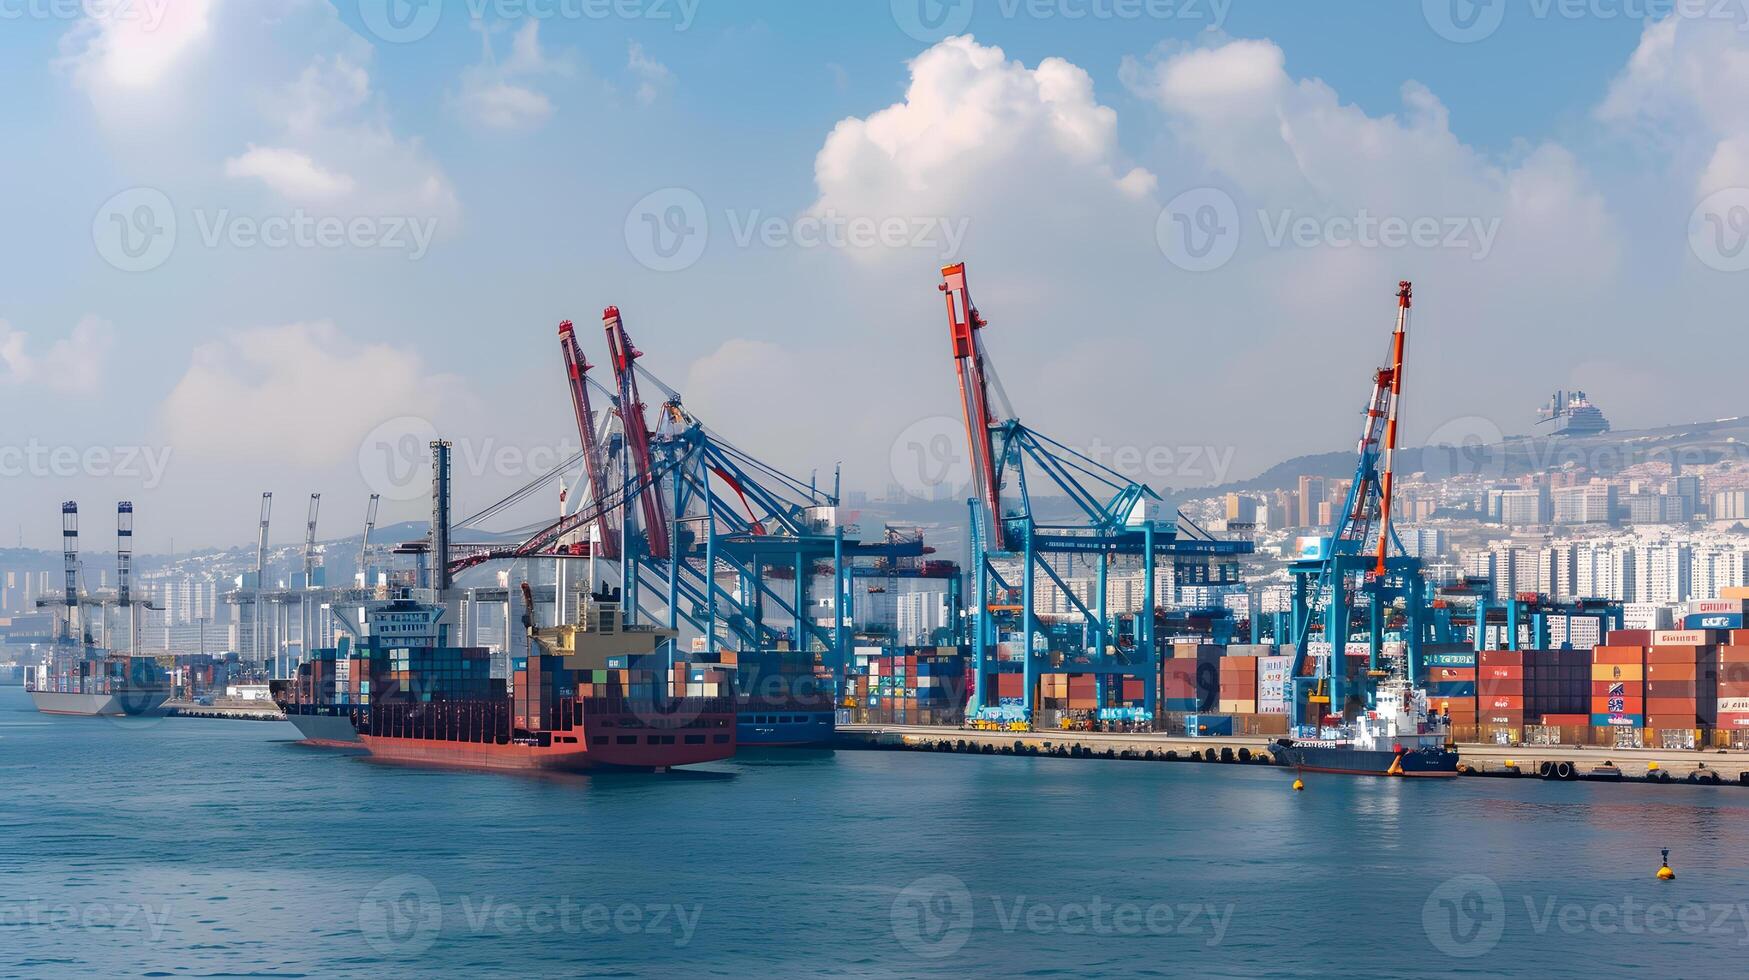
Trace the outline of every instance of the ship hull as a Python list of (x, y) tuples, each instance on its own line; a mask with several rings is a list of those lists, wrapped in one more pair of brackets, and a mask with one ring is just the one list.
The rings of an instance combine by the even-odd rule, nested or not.
[(734, 741), (696, 745), (636, 746), (601, 745), (591, 746), (581, 740), (557, 741), (550, 745), (455, 742), (383, 736), (361, 735), (359, 739), (373, 758), (388, 761), (455, 768), (491, 770), (573, 772), (620, 771), (653, 771), (722, 760), (734, 755)]
[(30, 691), (30, 697), (40, 713), (77, 716), (132, 717), (155, 716), (163, 713), (163, 706), (169, 699), (169, 692), (131, 692), (120, 694), (92, 694)]
[(298, 714), (294, 710), (286, 713), (286, 720), (294, 725), (303, 737), (300, 744), (332, 748), (362, 748), (363, 744), (349, 715), (331, 714)]
[(832, 744), (835, 738), (836, 715), (833, 710), (795, 712), (766, 715), (742, 713), (737, 721), (737, 742), (743, 748), (781, 748), (818, 747)]
[(1391, 751), (1293, 744), (1273, 746), (1271, 750), (1277, 762), (1300, 771), (1353, 775), (1429, 778), (1456, 777), (1459, 753), (1445, 749), (1423, 749), (1399, 754)]

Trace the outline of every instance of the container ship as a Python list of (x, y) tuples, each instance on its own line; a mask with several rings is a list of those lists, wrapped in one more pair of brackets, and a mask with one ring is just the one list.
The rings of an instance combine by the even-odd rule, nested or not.
[(836, 731), (836, 712), (833, 677), (817, 664), (813, 655), (784, 650), (763, 650), (755, 652), (723, 653), (721, 669), (732, 674), (737, 711), (737, 741), (741, 747), (766, 748), (818, 747), (832, 744)]
[(25, 686), (39, 712), (51, 714), (89, 716), (147, 716), (160, 713), (171, 694), (170, 677), (157, 660), (147, 657), (117, 655), (91, 651), (78, 655), (57, 654), (41, 665), (29, 670)]
[(1361, 714), (1352, 725), (1325, 726), (1316, 738), (1282, 738), (1271, 747), (1276, 761), (1301, 771), (1403, 777), (1456, 777), (1459, 754), (1449, 746), (1449, 722), (1429, 709), (1427, 694), (1403, 678), (1392, 678), (1379, 684), (1374, 707)]
[(672, 632), (621, 623), (617, 592), (591, 595), (577, 624), (530, 630), (530, 654), (512, 659), (511, 678), (492, 678), (490, 650), (450, 645), (446, 608), (431, 590), (408, 590), (395, 598), (368, 604), (348, 626), (358, 641), (306, 660), (282, 703), (287, 717), (313, 745), (360, 747), (373, 757), (393, 761), (477, 769), (570, 771), (621, 770), (655, 771), (729, 758), (736, 748), (735, 706), (727, 684), (709, 677), (677, 688), (661, 652), (671, 648)]

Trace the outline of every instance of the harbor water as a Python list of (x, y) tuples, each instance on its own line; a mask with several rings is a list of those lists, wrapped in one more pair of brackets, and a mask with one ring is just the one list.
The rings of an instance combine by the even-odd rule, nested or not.
[[(1742, 976), (1749, 940), (1749, 790), (1475, 779), (1410, 781), (1315, 775), (1295, 794), (1288, 772), (1258, 767), (868, 751), (774, 751), (673, 775), (529, 777), (399, 767), (297, 745), (289, 724), (214, 720), (61, 718), (35, 714), (21, 689), (0, 689), (0, 976), (280, 976), (958, 977), (1596, 975)], [(1659, 848), (1670, 848), (1676, 881), (1658, 882)]]

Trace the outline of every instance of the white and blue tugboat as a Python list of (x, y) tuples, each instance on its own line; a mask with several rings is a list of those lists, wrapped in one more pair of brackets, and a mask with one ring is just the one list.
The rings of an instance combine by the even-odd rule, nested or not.
[(1429, 709), (1427, 694), (1404, 678), (1394, 677), (1379, 684), (1374, 705), (1351, 724), (1321, 728), (1315, 738), (1282, 738), (1270, 747), (1276, 762), (1301, 771), (1364, 775), (1415, 777), (1451, 777), (1457, 775), (1459, 755), (1450, 745), (1450, 721)]

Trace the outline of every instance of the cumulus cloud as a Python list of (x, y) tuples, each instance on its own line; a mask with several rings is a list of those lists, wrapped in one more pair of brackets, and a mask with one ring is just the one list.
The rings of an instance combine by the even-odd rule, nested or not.
[(353, 191), (356, 184), (350, 176), (326, 171), (306, 154), (286, 148), (252, 146), (245, 153), (226, 162), (225, 175), (232, 177), (257, 178), (280, 195), (296, 201), (331, 201)]
[(352, 458), (366, 432), (385, 420), (407, 415), (435, 420), (441, 410), (466, 397), (458, 379), (429, 373), (417, 351), (383, 344), (363, 343), (345, 335), (330, 321), (234, 330), (194, 349), (189, 367), (161, 405), (157, 421), (168, 444), (182, 457), (326, 467)]
[[(910, 80), (903, 102), (837, 123), (815, 158), (815, 179), (819, 194), (813, 212), (876, 217), (973, 216), (973, 238), (995, 239), (1030, 226), (1035, 234), (1047, 233), (1054, 219), (1120, 210), (1143, 214), (1156, 179), (1144, 169), (1125, 164), (1118, 146), (1115, 111), (1097, 101), (1089, 74), (1061, 58), (1046, 58), (1035, 69), (1008, 59), (1002, 50), (966, 36), (946, 39), (910, 61)], [(1021, 200), (1028, 204), (1018, 212), (1006, 209)]]
[(481, 62), (464, 70), (459, 91), (453, 98), (454, 108), (465, 118), (478, 125), (503, 130), (525, 130), (537, 128), (553, 115), (554, 107), (548, 95), (533, 86), (543, 76), (569, 76), (575, 71), (567, 59), (551, 57), (542, 50), (539, 39), (539, 21), (530, 19), (514, 35), (509, 57), (500, 62), (494, 55), (490, 30), (476, 23), (483, 49)]
[(1730, 20), (1673, 16), (1646, 25), (1638, 46), (1595, 113), (1600, 120), (1638, 135), (1649, 134), (1675, 163), (1691, 170), (1696, 197), (1728, 187), (1749, 186), (1749, 104), (1741, 95), (1749, 89), (1749, 34)]
[(0, 319), (0, 384), (17, 385), (39, 385), (63, 394), (91, 394), (101, 390), (114, 342), (114, 328), (110, 323), (93, 316), (86, 316), (79, 321), (68, 336), (54, 341), (41, 353), (34, 352), (32, 339), (27, 332), (13, 328), (6, 320)]

